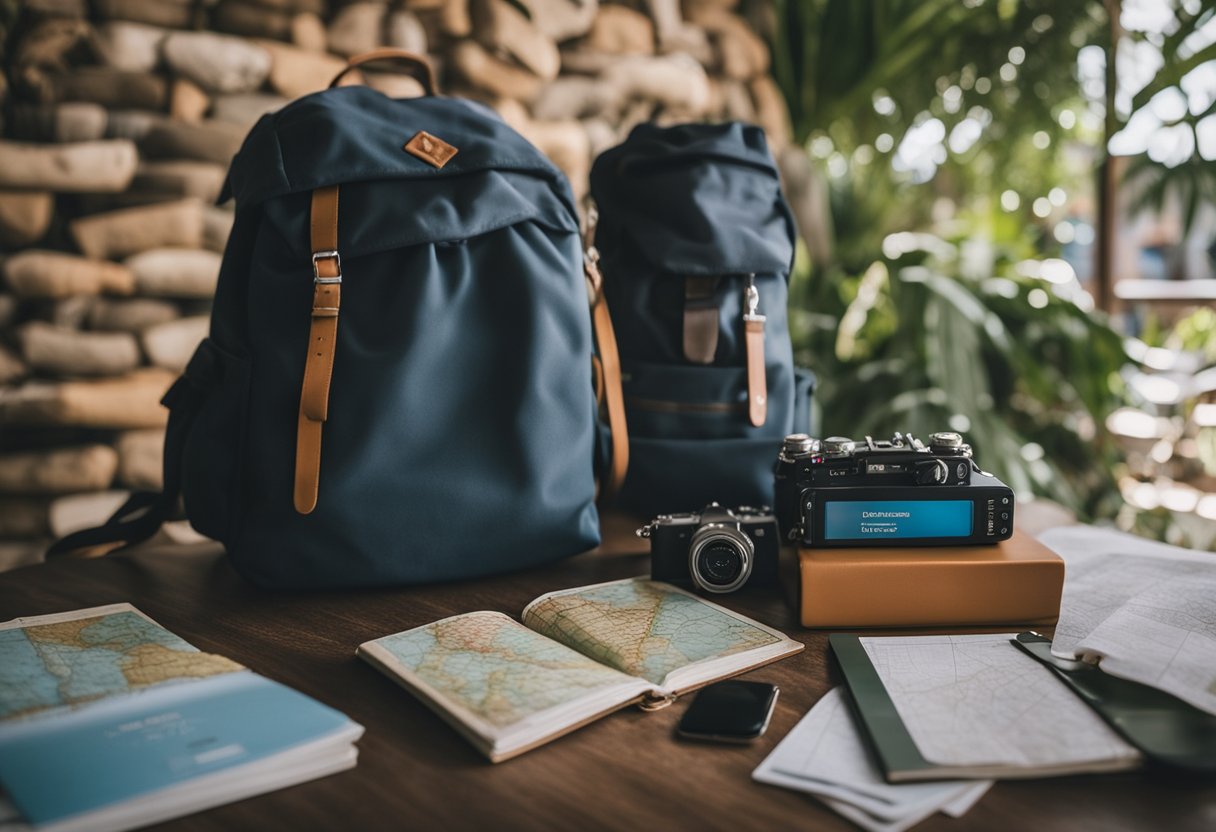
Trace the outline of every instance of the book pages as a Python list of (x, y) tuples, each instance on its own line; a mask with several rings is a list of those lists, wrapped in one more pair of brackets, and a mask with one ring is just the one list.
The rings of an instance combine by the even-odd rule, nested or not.
[(572, 729), (586, 720), (640, 698), (651, 685), (595, 661), (570, 648), (533, 631), (500, 612), (482, 611), (451, 617), (360, 645), (358, 653), (415, 694), (495, 762)]
[(515, 725), (530, 716), (607, 688), (631, 681), (628, 677), (525, 627), (505, 615), (492, 612), (475, 612), (447, 619), (377, 640), (373, 643), (450, 702), (496, 728)]
[(737, 656), (745, 667), (749, 663), (742, 655), (766, 648), (777, 648), (790, 643), (783, 634), (690, 593), (662, 583), (641, 579), (629, 579), (542, 595), (525, 608), (522, 619), (527, 626), (602, 663), (666, 688), (678, 682), (674, 675), (700, 663), (707, 664)]
[(668, 699), (688, 689), (737, 674), (802, 650), (802, 645), (765, 626), (676, 588), (642, 579), (628, 579), (547, 594), (532, 601), (522, 613), (522, 624), (500, 612), (480, 611), (456, 616), (361, 644), (357, 653), (409, 689), (493, 761), (505, 760), (636, 701)]

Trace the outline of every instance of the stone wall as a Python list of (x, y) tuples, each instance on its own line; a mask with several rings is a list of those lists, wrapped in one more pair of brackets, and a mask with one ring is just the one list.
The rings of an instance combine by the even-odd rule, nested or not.
[[(744, 14), (737, 0), (406, 0), (340, 3), (323, 0), (25, 0), (6, 40), (3, 138), (0, 142), (0, 528), (0, 569), (38, 560), (51, 538), (104, 519), (131, 489), (159, 488), (165, 412), (157, 402), (207, 330), (207, 315), (232, 214), (214, 205), (229, 161), (253, 121), (291, 99), (325, 87), (347, 57), (384, 44), (431, 55), (445, 92), (486, 101), (568, 173), (578, 195), (585, 193), (590, 161), (640, 122), (736, 119), (760, 122), (778, 148), (787, 143), (788, 123), (781, 96), (767, 74), (769, 53), (748, 22), (764, 24), (768, 3), (751, 2)], [(369, 72), (363, 80), (390, 95), (416, 95), (417, 84), (404, 76)]]

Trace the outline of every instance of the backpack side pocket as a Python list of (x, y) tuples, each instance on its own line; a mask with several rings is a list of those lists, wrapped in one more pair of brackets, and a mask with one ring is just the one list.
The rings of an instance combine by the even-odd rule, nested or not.
[(241, 469), (244, 456), (251, 371), (250, 360), (226, 351), (209, 338), (201, 343), (184, 374), (200, 395), (199, 408), (184, 444), (182, 462), (182, 495), (187, 516), (192, 526), (203, 535), (228, 543), (241, 502)]

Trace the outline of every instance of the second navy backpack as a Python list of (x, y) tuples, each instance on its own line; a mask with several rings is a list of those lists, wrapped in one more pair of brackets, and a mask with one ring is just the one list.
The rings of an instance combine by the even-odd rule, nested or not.
[(761, 128), (731, 122), (717, 125), (690, 124), (664, 128), (649, 124), (638, 125), (625, 142), (599, 156), (591, 172), (591, 190), (598, 215), (593, 237), (619, 350), (630, 463), (620, 499), (627, 507), (649, 514), (697, 510), (713, 500), (729, 505), (772, 505), (773, 468), (783, 437), (792, 432), (809, 432), (813, 374), (794, 367), (787, 318), (787, 288), (795, 247), (794, 223)]

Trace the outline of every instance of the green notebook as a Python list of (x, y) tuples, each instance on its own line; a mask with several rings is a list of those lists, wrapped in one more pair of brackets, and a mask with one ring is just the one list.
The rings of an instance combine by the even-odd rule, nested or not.
[(1128, 769), (1145, 762), (1210, 775), (1216, 774), (1216, 717), (1158, 690), (1103, 673), (1096, 665), (1052, 657), (1050, 640), (1031, 632), (1018, 635), (942, 636), (873, 639), (835, 633), (829, 640), (844, 672), (859, 721), (889, 782), (966, 778), (978, 779), (1043, 776)]
[(871, 638), (833, 633), (829, 642), (842, 667), (861, 730), (870, 742), (888, 783), (954, 779), (1024, 778), (1130, 769), (1141, 765), (1141, 755), (1045, 668), (1010, 643), (1015, 634)]

